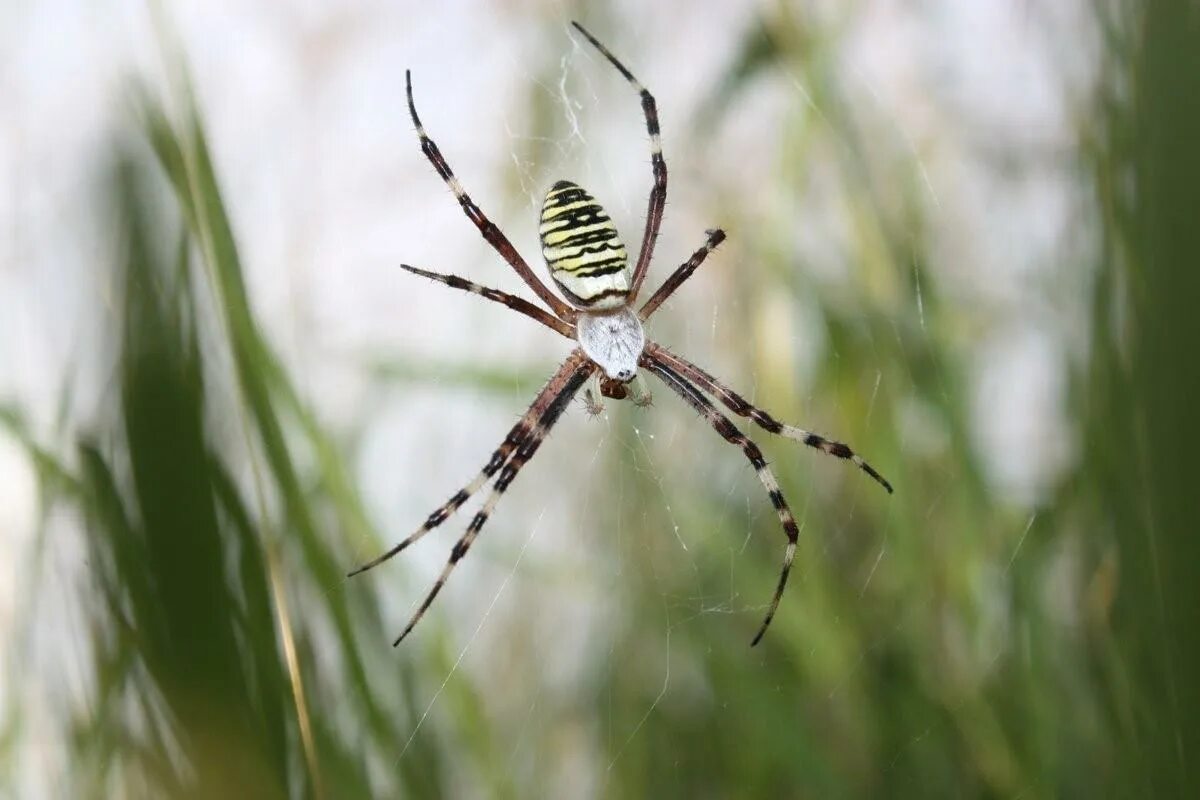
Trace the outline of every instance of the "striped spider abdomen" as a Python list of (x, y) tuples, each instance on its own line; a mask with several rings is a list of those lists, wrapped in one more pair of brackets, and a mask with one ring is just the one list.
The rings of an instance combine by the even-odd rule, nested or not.
[(562, 180), (554, 184), (548, 192), (542, 205), (539, 230), (543, 254), (553, 280), (569, 301), (578, 308), (592, 310), (616, 309), (626, 303), (631, 288), (627, 252), (610, 217), (600, 204), (585, 190), (573, 182)]

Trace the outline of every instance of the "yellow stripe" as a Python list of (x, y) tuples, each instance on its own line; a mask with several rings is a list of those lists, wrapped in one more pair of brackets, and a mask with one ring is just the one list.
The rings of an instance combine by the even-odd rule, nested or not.
[[(567, 254), (548, 256), (547, 259), (553, 271), (571, 273), (585, 270), (598, 263), (611, 261), (615, 258), (624, 258), (626, 254), (622, 251), (615, 251), (608, 250), (595, 253), (587, 253), (571, 255)], [(584, 279), (589, 276), (580, 276)]]

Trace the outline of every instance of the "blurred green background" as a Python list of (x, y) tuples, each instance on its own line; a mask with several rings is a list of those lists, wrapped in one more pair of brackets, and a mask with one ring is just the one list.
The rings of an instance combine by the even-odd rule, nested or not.
[[(654, 9), (521, 3), (486, 12), (376, 9), (245, 18), (239, 28), (194, 5), (128, 10), (82, 53), (10, 51), (5, 68), (72, 82), (125, 45), (133, 55), (104, 69), (116, 91), (56, 108), (14, 96), (4, 145), (10, 183), (0, 395), (4, 587), (0, 599), (0, 795), (18, 797), (1200, 797), (1198, 476), (1200, 344), (1200, 8), (1182, 0), (962, 12), (937, 4), (750, 3), (706, 25), (682, 2)], [(400, 649), (389, 646), (469, 517), (466, 511), (401, 559), (349, 581), (345, 571), (406, 534), (476, 471), (567, 349), (527, 320), (393, 270), (400, 260), (517, 290), (424, 162), (402, 111), (402, 68), (412, 61), (421, 115), (471, 192), (533, 261), (533, 213), (546, 186), (564, 174), (592, 186), (636, 243), (649, 173), (637, 102), (619, 78), (566, 30), (570, 17), (587, 23), (658, 96), (673, 192), (651, 286), (719, 224), (732, 238), (654, 321), (650, 334), (714, 371), (780, 417), (850, 442), (897, 486), (891, 498), (848, 466), (747, 427), (767, 453), (804, 529), (791, 584), (764, 643), (748, 648), (783, 555), (778, 522), (746, 462), (657, 383), (651, 410), (614, 402), (594, 421), (576, 404), (518, 481), (427, 617)], [(69, 189), (91, 221), (82, 231), (44, 202), (38, 171), (61, 157), (88, 180)], [(22, 36), (80, 35), (62, 10), (9, 12)], [(63, 137), (78, 153), (39, 151), (32, 122), (45, 116), (93, 133)], [(340, 126), (314, 133), (289, 125), (282, 109), (299, 106)], [(63, 267), (46, 237), (81, 241)], [(373, 210), (343, 212), (349, 196)]]

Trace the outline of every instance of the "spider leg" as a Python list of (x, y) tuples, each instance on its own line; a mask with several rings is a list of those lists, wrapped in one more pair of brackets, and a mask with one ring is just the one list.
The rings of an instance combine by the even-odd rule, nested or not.
[(647, 343), (646, 351), (652, 357), (666, 362), (677, 371), (719, 399), (723, 405), (739, 416), (748, 418), (760, 427), (772, 433), (797, 441), (826, 453), (852, 462), (892, 494), (894, 488), (880, 473), (844, 443), (831, 440), (813, 432), (777, 421), (771, 415), (755, 406), (698, 366), (654, 343)]
[(586, 411), (589, 416), (594, 418), (603, 412), (605, 408), (604, 404), (597, 399), (590, 388), (585, 390), (583, 402)]
[(401, 268), (407, 271), (442, 283), (451, 287), (472, 293), (502, 304), (515, 311), (536, 320), (555, 331), (569, 338), (574, 338), (574, 330), (569, 324), (522, 298), (472, 282), (457, 276), (432, 272), (401, 263)]
[(589, 362), (578, 366), (570, 373), (525, 439), (500, 472), (492, 489), (483, 506), (475, 515), (464, 534), (456, 543), (445, 566), (419, 607), (412, 616), (403, 631), (392, 644), (399, 645), (419, 622), (445, 584), (457, 563), (465, 556), (502, 496), (525, 464), (532, 458), (578, 390), (592, 373), (594, 366)]
[(647, 352), (643, 357), (642, 364), (653, 372), (706, 420), (727, 441), (740, 447), (755, 470), (756, 474), (766, 490), (775, 509), (788, 541), (779, 580), (763, 622), (750, 645), (757, 645), (765, 633), (777, 610), (789, 576), (795, 553), (799, 531), (793, 515), (780, 489), (777, 479), (765, 460), (759, 447), (748, 438), (701, 393), (664, 361)]
[(648, 319), (664, 301), (668, 299), (695, 271), (704, 261), (707, 257), (726, 237), (724, 232), (719, 229), (714, 229), (707, 232), (708, 237), (704, 245), (699, 249), (684, 263), (675, 270), (648, 301), (643, 305), (639, 312), (639, 317), (643, 320)]
[(655, 99), (614, 55), (590, 33), (577, 22), (571, 22), (573, 26), (614, 66), (639, 94), (647, 128), (650, 138), (651, 160), (654, 181), (649, 196), (646, 222), (640, 252), (633, 276), (628, 297), (631, 303), (638, 293), (649, 266), (662, 220), (667, 190), (667, 170), (661, 149), (660, 129)]
[(494, 452), (480, 473), (468, 484), (457, 492), (445, 503), (433, 511), (419, 528), (397, 544), (379, 556), (349, 572), (347, 577), (352, 577), (368, 570), (390, 559), (443, 523), (508, 462), (513, 454), (537, 429), (538, 422), (573, 379), (584, 363), (584, 357), (577, 350), (568, 358), (540, 392), (526, 412), (510, 430), (502, 443)]
[(574, 311), (535, 276), (531, 269), (509, 240), (495, 224), (491, 222), (465, 191), (441, 153), (437, 145), (426, 133), (416, 111), (412, 89), (411, 72), (406, 69), (406, 88), (408, 107), (424, 153), (440, 176), (454, 194), (467, 216), (478, 229), (486, 241), (495, 249), (537, 295), (563, 320), (574, 319)]

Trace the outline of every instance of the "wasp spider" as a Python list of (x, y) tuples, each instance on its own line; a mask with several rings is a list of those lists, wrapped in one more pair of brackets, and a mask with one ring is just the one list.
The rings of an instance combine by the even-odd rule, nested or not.
[(890, 492), (893, 488), (879, 473), (844, 444), (776, 420), (699, 367), (645, 338), (642, 324), (680, 287), (725, 238), (723, 230), (708, 230), (707, 239), (640, 307), (634, 306), (650, 263), (662, 219), (667, 185), (667, 169), (662, 153), (655, 99), (611, 52), (578, 23), (571, 23), (638, 92), (649, 136), (653, 177), (644, 232), (636, 264), (631, 272), (626, 250), (609, 215), (586, 190), (567, 180), (551, 186), (542, 205), (539, 230), (542, 250), (551, 278), (569, 302), (564, 302), (539, 280), (506, 236), (485, 215), (465, 191), (418, 117), (413, 99), (411, 73), (405, 73), (408, 108), (424, 154), (453, 193), (465, 213), (486, 240), (551, 310), (545, 309), (519, 297), (460, 278), (403, 265), (405, 270), (502, 304), (537, 321), (574, 342), (576, 346), (473, 480), (430, 514), (417, 530), (386, 552), (349, 573), (354, 576), (388, 560), (442, 524), (491, 479), (496, 478), (490, 493), (454, 547), (442, 572), (394, 644), (398, 644), (412, 631), (439, 593), (458, 562), (466, 555), (504, 492), (540, 446), (576, 393), (595, 374), (602, 396), (618, 400), (628, 397), (628, 386), (641, 366), (655, 375), (705, 419), (725, 440), (741, 449), (766, 490), (787, 539), (782, 569), (765, 617), (751, 644), (758, 644), (776, 612), (789, 575), (798, 536), (798, 527), (775, 477), (759, 449), (707, 398), (709, 394), (734, 413), (767, 430), (854, 463)]

